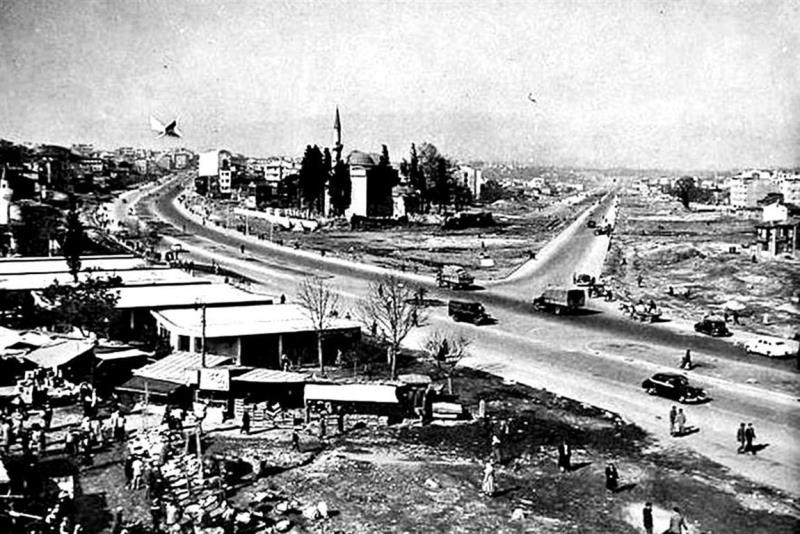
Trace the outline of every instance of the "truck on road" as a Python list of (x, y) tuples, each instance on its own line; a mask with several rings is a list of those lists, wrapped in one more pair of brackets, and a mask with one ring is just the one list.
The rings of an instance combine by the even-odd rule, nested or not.
[(459, 322), (463, 321), (478, 325), (482, 324), (488, 321), (489, 317), (481, 303), (477, 302), (454, 300), (450, 300), (448, 304), (448, 313), (455, 321)]
[(560, 287), (546, 288), (542, 294), (533, 299), (533, 306), (536, 311), (545, 311), (559, 315), (566, 313), (572, 313), (584, 307), (586, 302), (586, 292), (582, 289), (569, 289)]
[(474, 281), (474, 277), (467, 272), (462, 266), (456, 265), (444, 265), (438, 273), (436, 277), (437, 285), (440, 287), (445, 287), (457, 289), (462, 289), (471, 287)]

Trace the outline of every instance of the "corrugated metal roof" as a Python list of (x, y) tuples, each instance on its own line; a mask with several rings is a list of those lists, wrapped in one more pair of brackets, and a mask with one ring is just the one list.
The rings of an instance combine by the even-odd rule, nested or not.
[(82, 340), (67, 340), (62, 342), (53, 344), (30, 352), (23, 357), (41, 367), (47, 367), (55, 369), (62, 366), (83, 355), (93, 350), (95, 344)]
[(253, 369), (242, 375), (232, 378), (233, 381), (261, 383), (303, 383), (310, 377), (307, 374), (281, 371), (277, 370), (257, 368)]
[[(301, 306), (294, 304), (273, 304), (269, 305), (231, 306), (206, 309), (206, 336), (211, 338), (301, 332), (314, 332), (314, 326)], [(154, 317), (170, 329), (184, 335), (201, 336), (202, 324), (202, 314), (196, 309), (166, 309), (151, 312)], [(352, 320), (341, 318), (331, 318), (327, 330), (359, 329), (361, 324)]]
[[(169, 355), (151, 364), (134, 371), (135, 376), (165, 381), (186, 385), (196, 383), (197, 371), (202, 365), (201, 354), (178, 352)], [(206, 354), (206, 367), (216, 367), (233, 359), (229, 357), (210, 354)]]

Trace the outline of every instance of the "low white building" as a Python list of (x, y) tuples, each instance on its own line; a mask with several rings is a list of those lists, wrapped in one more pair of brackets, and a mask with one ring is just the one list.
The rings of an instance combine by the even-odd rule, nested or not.
[[(208, 353), (233, 357), (238, 365), (271, 368), (280, 368), (281, 355), (285, 354), (295, 362), (313, 363), (317, 360), (315, 327), (302, 306), (291, 304), (268, 304), (263, 305), (241, 305), (207, 308), (204, 315), (200, 310), (189, 308), (159, 310), (151, 312), (156, 321), (158, 335), (168, 340), (174, 350), (198, 353), (202, 351), (202, 341), (204, 334)], [(330, 319), (324, 333), (323, 349), (326, 359), (332, 359), (338, 349), (345, 348), (360, 337), (360, 324), (350, 319), (336, 317)]]

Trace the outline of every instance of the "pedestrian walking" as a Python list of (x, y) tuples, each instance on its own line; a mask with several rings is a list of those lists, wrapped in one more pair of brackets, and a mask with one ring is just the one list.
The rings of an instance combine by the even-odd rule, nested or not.
[(53, 414), (53, 410), (51, 405), (48, 401), (44, 406), (43, 413), (43, 417), (42, 415), (44, 431), (50, 431)]
[(753, 442), (756, 437), (754, 428), (752, 423), (748, 423), (748, 424), (745, 430), (745, 452), (750, 452), (755, 456), (756, 452)]
[(481, 487), (484, 494), (489, 497), (493, 497), (495, 495), (496, 489), (495, 471), (491, 460), (486, 462), (483, 475), (482, 485)]
[(249, 435), (250, 431), (250, 417), (249, 410), (245, 410), (242, 416), (242, 421), (240, 433), (242, 434)]
[(298, 432), (294, 429), (293, 428), (291, 440), (292, 438), (292, 449), (295, 451), (299, 452), (300, 450), (300, 441)]
[(495, 432), (492, 436), (491, 446), (492, 452), (492, 457), (495, 462), (501, 463), (502, 459), (501, 446), (501, 441), (498, 435)]
[(746, 430), (745, 423), (741, 422), (739, 427), (737, 430), (736, 438), (739, 446), (738, 447), (737, 452), (741, 454), (745, 452), (746, 448)]
[(133, 466), (134, 457), (129, 454), (125, 459), (123, 467), (123, 470), (126, 482), (126, 487), (131, 489), (131, 485), (133, 477), (133, 469), (132, 464)]
[(687, 349), (684, 356), (683, 356), (680, 367), (687, 370), (691, 370), (692, 366), (691, 353), (690, 349)]
[(674, 436), (676, 432), (676, 426), (677, 408), (674, 404), (670, 410), (669, 414), (670, 428), (670, 436)]
[(285, 304), (286, 302), (286, 298), (285, 294), (281, 294), (280, 299), (280, 304)]
[(616, 467), (614, 463), (608, 463), (605, 469), (606, 488), (614, 493), (618, 489), (618, 485), (619, 475)]
[(142, 480), (143, 470), (144, 467), (141, 458), (135, 457), (131, 465), (132, 476), (131, 487), (132, 489), (136, 490), (140, 489)]
[(669, 528), (665, 534), (683, 534), (689, 531), (688, 527), (682, 514), (678, 507), (674, 507), (672, 515), (670, 517), (670, 521)]
[(678, 436), (684, 435), (686, 428), (686, 416), (684, 413), (682, 408), (679, 408), (676, 417), (676, 431)]
[(244, 254), (245, 252), (245, 245), (242, 244), (241, 246), (240, 244), (240, 248), (241, 254)]
[(732, 311), (732, 316), (733, 322), (735, 325), (739, 325), (739, 316), (737, 311), (735, 310)]
[(562, 439), (558, 446), (558, 466), (561, 472), (567, 472), (571, 470), (571, 449), (569, 445), (566, 441)]
[(643, 527), (646, 534), (653, 534), (653, 527), (652, 502), (646, 502), (643, 511)]
[(124, 414), (117, 412), (118, 416), (116, 422), (114, 433), (116, 441), (120, 442), (124, 442), (126, 439), (126, 418)]

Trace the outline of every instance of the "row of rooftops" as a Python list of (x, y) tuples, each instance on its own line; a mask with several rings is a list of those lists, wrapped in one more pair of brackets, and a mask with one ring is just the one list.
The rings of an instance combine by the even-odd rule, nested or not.
[[(197, 278), (179, 269), (150, 267), (141, 259), (128, 255), (113, 256), (90, 256), (82, 258), (79, 279), (116, 277), (119, 283), (117, 308), (121, 310), (148, 310), (162, 324), (169, 325), (171, 330), (182, 335), (197, 336), (201, 330), (201, 315), (196, 311), (201, 305), (206, 307), (206, 335), (211, 338), (219, 337), (263, 335), (312, 331), (313, 327), (303, 308), (295, 304), (273, 304), (273, 299), (266, 295), (249, 292), (224, 284), (213, 283), (206, 279)], [(0, 258), (0, 290), (32, 291), (35, 295), (56, 281), (66, 285), (74, 283), (64, 258)], [(327, 330), (346, 330), (359, 328), (359, 324), (349, 319), (334, 317), (329, 320)]]

